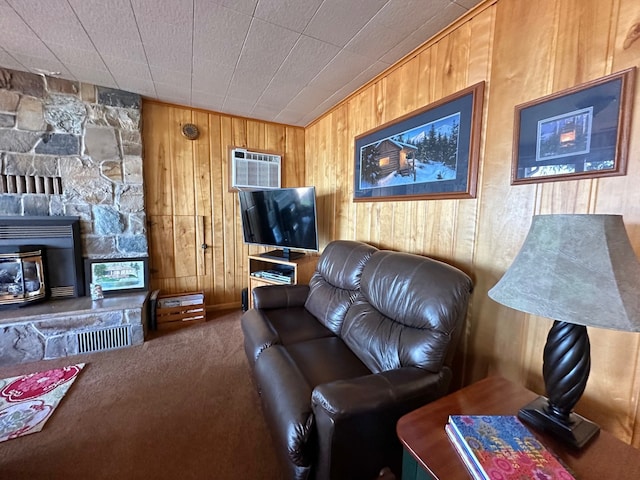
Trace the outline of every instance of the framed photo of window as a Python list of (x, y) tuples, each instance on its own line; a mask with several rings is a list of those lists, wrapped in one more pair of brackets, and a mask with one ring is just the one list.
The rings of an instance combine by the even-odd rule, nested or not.
[(511, 184), (533, 183), (626, 174), (631, 115), (636, 67), (628, 69), (515, 107), (515, 122)]

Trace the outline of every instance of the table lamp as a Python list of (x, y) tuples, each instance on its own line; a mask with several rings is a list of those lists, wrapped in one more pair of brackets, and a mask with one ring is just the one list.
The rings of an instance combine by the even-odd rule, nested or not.
[(530, 230), (521, 249), (512, 264), (499, 281), (488, 293), (490, 298), (512, 309), (555, 320), (548, 335), (543, 354), (543, 376), (547, 397), (540, 397), (519, 410), (518, 416), (521, 420), (577, 448), (583, 447), (600, 429), (596, 424), (572, 411), (584, 391), (590, 371), (590, 345), (586, 326), (636, 332), (640, 330), (640, 265), (633, 250), (620, 215), (578, 214), (562, 215), (534, 215)]

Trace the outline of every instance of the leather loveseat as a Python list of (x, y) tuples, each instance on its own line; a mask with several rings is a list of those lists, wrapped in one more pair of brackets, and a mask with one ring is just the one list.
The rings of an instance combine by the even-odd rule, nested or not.
[(449, 265), (423, 256), (383, 250), (356, 241), (334, 241), (324, 249), (309, 285), (282, 285), (257, 287), (253, 292), (254, 308), (244, 313), (241, 322), (244, 335), (244, 346), (261, 399), (264, 414), (288, 479), (342, 480), (374, 479), (383, 467), (389, 467), (396, 475), (400, 475), (402, 449), (395, 432), (395, 425), (400, 416), (447, 393), (452, 374), (450, 365), (464, 321), (473, 284), (466, 274)]

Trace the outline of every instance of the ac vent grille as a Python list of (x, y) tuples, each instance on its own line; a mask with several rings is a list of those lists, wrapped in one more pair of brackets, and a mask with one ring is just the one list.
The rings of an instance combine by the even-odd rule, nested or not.
[(77, 333), (78, 349), (78, 353), (85, 353), (103, 351), (131, 346), (131, 330), (130, 326), (118, 326), (91, 330)]

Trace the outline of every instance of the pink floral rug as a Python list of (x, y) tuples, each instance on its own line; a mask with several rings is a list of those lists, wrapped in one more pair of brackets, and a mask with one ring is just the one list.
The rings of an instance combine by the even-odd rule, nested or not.
[(84, 366), (84, 362), (76, 365), (15, 377), (0, 380), (0, 442), (41, 431), (43, 427)]

